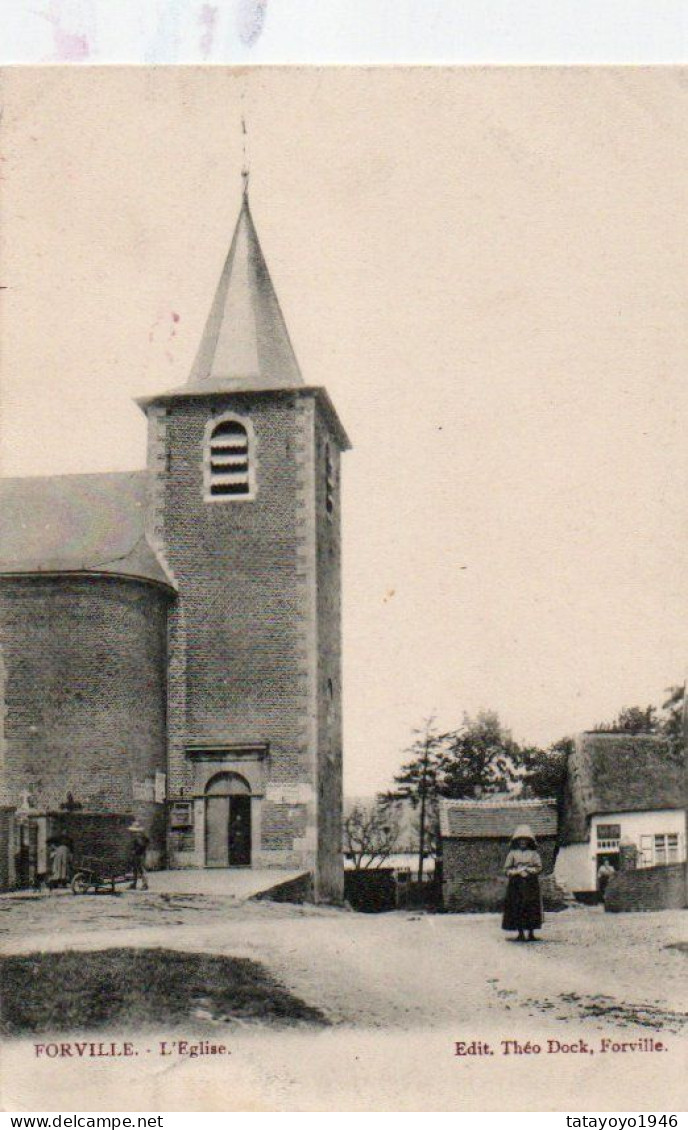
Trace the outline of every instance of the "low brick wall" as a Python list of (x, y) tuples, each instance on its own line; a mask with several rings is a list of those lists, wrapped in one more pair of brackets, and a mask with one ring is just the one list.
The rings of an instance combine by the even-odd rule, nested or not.
[(503, 906), (507, 885), (506, 879), (497, 876), (492, 878), (477, 880), (467, 880), (459, 884), (453, 884), (449, 885), (445, 882), (443, 891), (445, 908), (451, 911), (460, 912), (500, 912)]
[[(483, 911), (500, 911), (503, 905), (508, 881), (503, 873), (504, 863), (510, 848), (510, 840), (506, 838), (447, 838), (442, 840), (443, 866), (442, 901), (447, 910), (460, 912)], [(545, 876), (553, 871), (556, 842), (554, 836), (542, 840), (539, 845)], [(559, 909), (558, 904), (550, 909)]]
[[(486, 879), (469, 881), (455, 885), (448, 890), (444, 888), (444, 905), (447, 910), (458, 912), (502, 912), (507, 886), (507, 879), (499, 876)], [(566, 901), (552, 874), (541, 877), (541, 891), (544, 911), (555, 912), (566, 908)]]
[(391, 868), (377, 868), (369, 870), (346, 871), (344, 878), (344, 897), (353, 910), (368, 913), (379, 913), (396, 909), (397, 901), (397, 889), (394, 873)]
[(616, 912), (671, 909), (681, 909), (686, 907), (686, 868), (684, 864), (671, 865), (620, 872), (610, 881), (605, 894), (605, 910), (612, 913)]
[(52, 813), (48, 818), (47, 833), (49, 837), (68, 838), (74, 854), (73, 865), (77, 870), (84, 859), (102, 860), (104, 874), (123, 874), (130, 870), (133, 839), (128, 829), (133, 817), (129, 814), (83, 812), (79, 811), (69, 812)]
[(274, 886), (253, 896), (251, 901), (264, 901), (298, 903), (310, 903), (314, 902), (313, 881), (313, 873), (307, 872), (295, 878), (282, 883), (276, 882)]

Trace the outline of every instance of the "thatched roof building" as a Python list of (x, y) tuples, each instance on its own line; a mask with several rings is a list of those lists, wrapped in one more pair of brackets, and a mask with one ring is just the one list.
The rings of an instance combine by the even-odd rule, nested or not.
[(588, 839), (590, 818), (597, 814), (680, 809), (685, 805), (684, 768), (682, 758), (674, 752), (668, 740), (654, 735), (590, 731), (579, 734), (569, 760), (561, 829), (562, 844), (584, 843)]

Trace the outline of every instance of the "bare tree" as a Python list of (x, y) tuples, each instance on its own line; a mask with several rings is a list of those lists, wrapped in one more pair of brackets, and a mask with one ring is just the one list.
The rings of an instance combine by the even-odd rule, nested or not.
[(356, 870), (363, 870), (379, 868), (394, 850), (400, 834), (399, 819), (394, 803), (378, 797), (374, 802), (367, 805), (355, 803), (344, 820), (344, 849), (347, 856), (352, 859)]

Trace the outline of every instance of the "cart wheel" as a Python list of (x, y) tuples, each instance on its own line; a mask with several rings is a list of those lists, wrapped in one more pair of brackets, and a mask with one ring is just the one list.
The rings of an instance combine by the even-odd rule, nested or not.
[(91, 884), (88, 874), (82, 871), (75, 873), (71, 883), (72, 894), (79, 895), (87, 894)]

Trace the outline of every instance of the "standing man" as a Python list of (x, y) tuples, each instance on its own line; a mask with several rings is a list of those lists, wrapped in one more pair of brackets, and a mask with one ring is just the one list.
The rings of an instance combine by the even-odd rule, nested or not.
[(610, 880), (616, 873), (615, 869), (608, 859), (604, 859), (597, 871), (598, 889), (601, 897), (604, 902), (605, 892)]
[(146, 855), (149, 839), (145, 829), (135, 820), (128, 830), (133, 835), (132, 848), (132, 863), (133, 879), (129, 889), (136, 889), (138, 880), (140, 877), (142, 890), (148, 890), (148, 884), (145, 865)]

